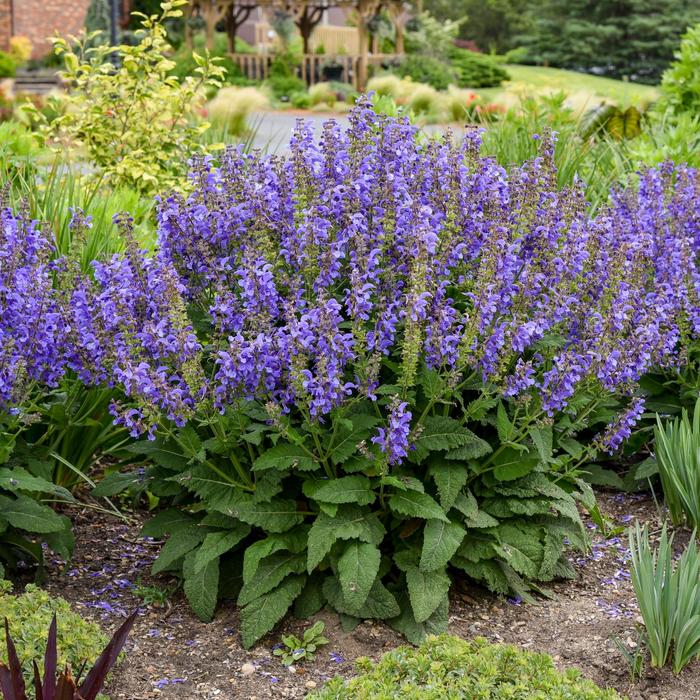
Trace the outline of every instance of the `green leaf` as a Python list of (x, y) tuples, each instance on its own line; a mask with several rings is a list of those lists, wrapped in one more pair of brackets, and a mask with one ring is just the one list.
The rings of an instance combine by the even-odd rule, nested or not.
[(92, 491), (93, 497), (97, 498), (112, 497), (134, 486), (141, 486), (144, 482), (144, 477), (142, 473), (136, 472), (121, 473), (119, 472), (113, 472), (102, 479)]
[(478, 504), (471, 491), (467, 490), (466, 494), (464, 493), (459, 493), (454, 503), (454, 508), (460, 512), (468, 519), (476, 518), (479, 512)]
[(480, 438), (458, 421), (450, 417), (434, 416), (427, 416), (423, 422), (423, 429), (416, 443), (415, 450), (420, 459), (425, 458), (430, 451), (451, 450), (481, 442)]
[(583, 454), (585, 448), (581, 443), (574, 439), (569, 437), (559, 437), (557, 441), (559, 446), (575, 459), (580, 459)]
[(342, 464), (350, 458), (356, 451), (358, 444), (369, 437), (372, 429), (380, 420), (375, 416), (360, 414), (351, 417), (351, 428), (344, 428), (340, 430), (335, 443), (332, 448), (330, 454), (330, 458), (334, 464)]
[(420, 374), (419, 380), (427, 399), (434, 400), (441, 398), (445, 393), (446, 388), (445, 381), (437, 370), (428, 367), (424, 365)]
[(409, 597), (416, 622), (424, 622), (436, 611), (438, 607), (446, 601), (450, 585), (450, 578), (444, 570), (425, 572), (413, 566), (406, 573)]
[(387, 532), (376, 514), (353, 504), (340, 505), (335, 518), (320, 512), (309, 531), (308, 540), (308, 551), (307, 570), (310, 574), (322, 561), (337, 540), (358, 539), (365, 542), (379, 546)]
[(70, 501), (75, 500), (69, 491), (46, 480), (32, 475), (22, 467), (0, 468), (0, 489), (13, 492), (18, 491), (26, 491), (36, 493), (44, 493), (51, 494)]
[(137, 454), (144, 455), (150, 460), (172, 471), (182, 472), (187, 468), (188, 460), (176, 445), (165, 442), (160, 439), (153, 440), (155, 441), (143, 440), (132, 443), (124, 448), (127, 451)]
[(354, 503), (361, 505), (369, 505), (375, 501), (376, 496), (371, 487), (371, 482), (366, 476), (352, 475), (335, 479), (317, 480), (306, 480), (303, 485), (303, 492), (305, 496), (314, 500), (335, 504)]
[(493, 473), (496, 478), (501, 481), (509, 481), (517, 479), (526, 475), (536, 468), (539, 462), (539, 457), (533, 456), (522, 455), (515, 449), (509, 447), (505, 449), (495, 458), (494, 463), (495, 467)]
[(158, 557), (153, 564), (152, 569), (152, 574), (157, 574), (171, 567), (180, 559), (200, 544), (206, 536), (206, 530), (197, 526), (190, 526), (186, 528), (176, 530), (162, 547)]
[(305, 574), (287, 577), (278, 587), (268, 593), (257, 598), (243, 608), (240, 615), (241, 621), (241, 635), (243, 646), (247, 649), (268, 632), (282, 619), (294, 601), (300, 595), (306, 580)]
[(335, 577), (329, 576), (324, 583), (323, 591), (331, 607), (339, 613), (365, 619), (389, 619), (400, 615), (400, 609), (396, 600), (392, 593), (382, 584), (380, 580), (376, 579), (364, 604), (358, 608), (351, 605), (345, 600), (340, 583)]
[(296, 502), (290, 499), (273, 498), (268, 502), (257, 503), (250, 495), (237, 493), (227, 500), (212, 502), (208, 505), (224, 514), (260, 528), (268, 532), (277, 533), (287, 531), (303, 521), (303, 516), (298, 513)]
[(408, 594), (404, 594), (399, 597), (399, 604), (401, 608), (401, 616), (387, 621), (391, 626), (403, 635), (411, 644), (418, 645), (424, 641), (427, 635), (438, 635), (446, 632), (448, 627), (449, 599), (445, 598), (430, 617), (421, 623), (416, 622)]
[(458, 496), (467, 482), (469, 475), (469, 470), (466, 465), (456, 462), (448, 462), (444, 460), (437, 460), (430, 465), (428, 472), (436, 484), (441, 505), (445, 511), (449, 511), (454, 504)]
[(378, 548), (374, 544), (356, 541), (352, 541), (346, 547), (337, 564), (338, 574), (344, 597), (350, 607), (359, 608), (365, 603), (379, 570), (381, 554)]
[(326, 599), (322, 589), (322, 578), (318, 575), (314, 575), (309, 577), (300, 596), (297, 599), (294, 606), (294, 615), (298, 618), (303, 619), (307, 619), (318, 612), (326, 604)]
[(63, 519), (50, 508), (39, 503), (27, 496), (21, 496), (15, 499), (3, 498), (0, 502), (0, 515), (14, 527), (33, 533), (55, 533), (63, 531), (65, 526)]
[(269, 449), (256, 459), (253, 465), (253, 470), (258, 471), (269, 469), (276, 469), (280, 470), (297, 469), (300, 471), (312, 471), (317, 469), (321, 466), (316, 460), (309, 455), (308, 450), (303, 449), (302, 446), (288, 443), (280, 443)]
[(157, 539), (197, 523), (196, 517), (180, 509), (171, 508), (161, 511), (153, 518), (147, 521), (143, 526), (140, 532), (140, 537), (151, 537)]
[(516, 524), (507, 522), (500, 525), (497, 531), (497, 536), (501, 544), (501, 550), (507, 563), (518, 573), (530, 579), (537, 578), (543, 560), (544, 550), (541, 539), (543, 534), (541, 526), (536, 525)]
[(244, 606), (275, 588), (290, 574), (298, 574), (303, 572), (305, 568), (305, 558), (302, 552), (298, 554), (284, 551), (275, 553), (264, 559), (259, 563), (254, 579), (245, 582), (239, 594), (238, 601), (238, 606)]
[(201, 545), (197, 550), (194, 563), (194, 573), (199, 574), (213, 559), (217, 559), (222, 555), (230, 550), (234, 547), (250, 533), (250, 527), (239, 522), (234, 530), (208, 533)]
[(530, 426), (529, 433), (537, 449), (541, 461), (546, 464), (552, 460), (553, 450), (553, 434), (551, 425)]
[(513, 425), (508, 417), (506, 410), (503, 403), (499, 401), (496, 417), (496, 426), (499, 439), (502, 443), (509, 442), (513, 431)]
[(218, 598), (220, 563), (218, 556), (208, 560), (203, 568), (196, 570), (196, 552), (189, 552), (183, 561), (184, 592), (193, 611), (204, 622), (212, 620)]
[(269, 536), (252, 544), (245, 549), (242, 574), (244, 582), (251, 582), (256, 574), (260, 561), (266, 557), (276, 552), (285, 550), (295, 553), (305, 552), (307, 543), (307, 527), (299, 527), (284, 533), (267, 535)]
[(428, 494), (411, 491), (407, 491), (392, 495), (388, 502), (390, 509), (396, 513), (410, 517), (416, 517), (426, 519), (435, 519), (450, 522), (440, 505)]
[(424, 542), (419, 567), (421, 571), (428, 572), (444, 568), (460, 546), (466, 533), (465, 529), (457, 523), (446, 522), (439, 520), (429, 520), (424, 529)]

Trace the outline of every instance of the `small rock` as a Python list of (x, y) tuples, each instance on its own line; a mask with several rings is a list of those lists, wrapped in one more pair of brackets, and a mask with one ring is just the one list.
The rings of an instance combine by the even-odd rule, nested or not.
[(315, 681), (311, 680), (310, 680), (305, 683), (305, 687), (308, 689), (313, 689), (317, 687), (317, 683)]
[(242, 665), (240, 670), (242, 675), (245, 676), (249, 676), (255, 673), (255, 667), (251, 662), (250, 664), (249, 662)]

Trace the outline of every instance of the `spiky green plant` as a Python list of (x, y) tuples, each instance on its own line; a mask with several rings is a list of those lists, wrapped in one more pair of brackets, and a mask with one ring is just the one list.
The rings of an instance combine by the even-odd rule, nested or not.
[(700, 555), (694, 533), (688, 545), (674, 566), (673, 536), (669, 536), (665, 524), (662, 530), (657, 550), (651, 546), (647, 525), (642, 530), (638, 523), (628, 531), (631, 555), (631, 579), (645, 628), (644, 641), (650, 656), (651, 667), (662, 667), (671, 659), (673, 671), (678, 674), (694, 657), (700, 655)]
[(687, 410), (683, 409), (681, 417), (664, 423), (658, 415), (655, 429), (656, 453), (665, 502), (669, 510), (672, 521), (676, 526), (685, 522), (694, 529), (700, 528), (700, 398), (696, 403), (692, 422)]

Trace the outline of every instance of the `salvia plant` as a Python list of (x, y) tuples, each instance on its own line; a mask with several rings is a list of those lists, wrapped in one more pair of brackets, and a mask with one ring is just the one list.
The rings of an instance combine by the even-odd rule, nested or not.
[(664, 525), (656, 548), (651, 544), (647, 525), (642, 529), (637, 522), (635, 529), (630, 529), (629, 536), (631, 556), (631, 579), (645, 628), (644, 637), (645, 645), (649, 653), (651, 666), (661, 667), (671, 660), (673, 672), (678, 673), (691, 661), (700, 654), (700, 554), (694, 532), (689, 543), (677, 560), (674, 556), (673, 545), (673, 536), (669, 536)]
[(655, 430), (656, 458), (665, 500), (673, 523), (677, 525), (686, 522), (692, 528), (697, 529), (700, 525), (700, 398), (696, 404), (692, 421), (684, 408), (681, 417), (665, 422), (657, 415), (657, 425)]
[[(460, 571), (496, 592), (528, 599), (554, 579), (574, 575), (565, 548), (587, 546), (577, 504), (595, 512), (595, 499), (578, 471), (596, 450), (616, 451), (645, 410), (638, 379), (651, 370), (677, 368), (700, 329), (697, 182), (694, 171), (667, 166), (642, 174), (638, 188), (613, 193), (610, 204), (591, 218), (581, 186), (557, 187), (552, 137), (543, 136), (537, 157), (509, 171), (479, 154), (479, 135), (424, 139), (407, 119), (382, 116), (361, 100), (346, 131), (330, 121), (317, 142), (308, 126), (300, 123), (286, 157), (226, 150), (217, 166), (207, 157), (194, 162), (189, 196), (174, 193), (158, 203), (159, 248), (151, 255), (134, 244), (126, 215), (116, 221), (127, 244), (124, 253), (94, 264), (90, 275), (63, 259), (53, 264), (54, 285), (44, 303), (57, 312), (26, 368), (49, 386), (69, 377), (113, 390), (112, 416), (136, 439), (129, 449), (151, 465), (143, 472), (114, 475), (104, 493), (138, 485), (173, 504), (145, 526), (144, 535), (167, 538), (152, 571), (178, 573), (192, 607), (204, 620), (211, 617), (220, 596), (238, 599), (243, 643), (248, 647), (274, 627), (291, 606), (303, 618), (328, 604), (349, 624), (365, 617), (387, 620), (414, 642), (446, 628), (451, 571)], [(28, 325), (46, 317), (30, 289)]]
[[(108, 674), (116, 662), (137, 616), (135, 611), (126, 620), (115, 633), (93, 666), (82, 681), (78, 678), (74, 679), (69, 667), (57, 673), (57, 624), (55, 614), (49, 629), (44, 658), (44, 670), (42, 679), (37, 663), (33, 661), (33, 700), (96, 700), (105, 683)], [(4, 700), (29, 700), (22, 669), (22, 663), (18, 655), (6, 620), (5, 625), (8, 665), (0, 664), (0, 689)]]

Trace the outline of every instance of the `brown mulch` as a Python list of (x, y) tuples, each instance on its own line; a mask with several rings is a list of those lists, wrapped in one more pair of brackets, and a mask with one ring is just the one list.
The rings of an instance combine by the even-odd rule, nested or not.
[[(381, 624), (364, 622), (351, 632), (343, 632), (335, 614), (321, 613), (331, 644), (320, 649), (315, 661), (288, 671), (270, 651), (283, 631), (300, 632), (309, 624), (290, 619), (249, 652), (241, 647), (238, 632), (238, 614), (232, 602), (221, 605), (212, 624), (201, 623), (190, 611), (180, 591), (165, 607), (150, 607), (139, 617), (128, 646), (126, 660), (114, 671), (108, 692), (112, 700), (189, 699), (219, 700), (277, 698), (300, 698), (335, 674), (350, 676), (357, 656), (377, 657), (403, 641), (394, 631)], [(579, 578), (551, 586), (555, 597), (530, 605), (511, 599), (499, 599), (463, 581), (452, 596), (449, 632), (467, 638), (482, 636), (492, 641), (514, 643), (522, 648), (549, 652), (561, 668), (575, 666), (600, 685), (614, 687), (632, 700), (700, 700), (700, 662), (694, 662), (679, 675), (648, 668), (640, 681), (631, 682), (626, 661), (612, 640), (616, 639), (633, 651), (637, 641), (639, 618), (629, 579), (626, 535), (604, 536), (589, 522), (593, 537), (592, 551), (586, 556), (571, 555)], [(52, 565), (47, 586), (51, 592), (67, 598), (80, 613), (99, 622), (108, 632), (116, 628), (127, 612), (143, 603), (134, 593), (134, 584), (167, 586), (168, 580), (153, 581), (148, 573), (159, 544), (137, 539), (142, 515), (129, 524), (88, 510), (75, 518), (76, 548), (74, 559), (67, 568)], [(654, 500), (644, 495), (599, 494), (600, 509), (622, 528), (635, 518), (656, 524), (659, 520)]]

